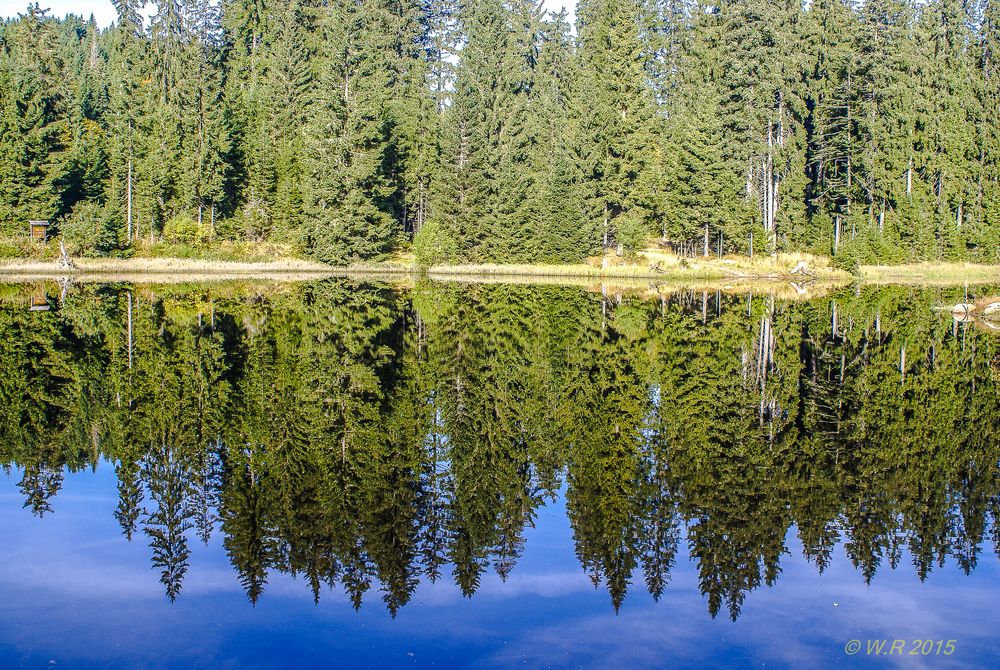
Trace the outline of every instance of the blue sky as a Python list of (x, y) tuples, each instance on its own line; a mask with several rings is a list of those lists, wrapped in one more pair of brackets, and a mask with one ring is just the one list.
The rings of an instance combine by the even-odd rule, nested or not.
[[(81, 14), (85, 16), (93, 13), (98, 23), (103, 26), (110, 24), (117, 16), (110, 0), (38, 0), (40, 6), (51, 9), (53, 15), (60, 16), (70, 13)], [(8, 17), (23, 12), (28, 4), (28, 0), (0, 0), (0, 16)], [(562, 7), (569, 7), (571, 14), (575, 6), (575, 0), (544, 0), (545, 6), (551, 10), (556, 10)], [(154, 3), (150, 2), (147, 6), (147, 12), (152, 13)]]

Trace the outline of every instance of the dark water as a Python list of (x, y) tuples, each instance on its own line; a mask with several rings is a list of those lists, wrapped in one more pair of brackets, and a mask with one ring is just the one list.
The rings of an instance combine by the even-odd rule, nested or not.
[[(660, 296), (507, 285), (420, 285), (413, 291), (372, 283), (330, 282), (189, 287), (0, 285), (0, 455), (8, 473), (0, 479), (0, 667), (54, 668), (603, 667), (999, 667), (1000, 423), (1000, 337), (981, 324), (956, 322), (943, 307), (965, 299), (965, 289), (852, 288), (809, 300), (770, 295), (683, 291)], [(863, 644), (857, 655), (844, 651), (852, 639)], [(882, 657), (868, 649), (886, 639)]]

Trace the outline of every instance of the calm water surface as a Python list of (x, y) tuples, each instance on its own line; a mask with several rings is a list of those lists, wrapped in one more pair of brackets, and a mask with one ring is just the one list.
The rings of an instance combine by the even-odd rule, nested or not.
[[(999, 336), (982, 323), (954, 321), (947, 306), (966, 299), (965, 289), (868, 288), (839, 290), (807, 300), (790, 289), (773, 294), (697, 291), (619, 293), (570, 287), (420, 284), (414, 289), (334, 279), (302, 284), (0, 286), (0, 528), (0, 667), (64, 668), (600, 667), (1000, 667)], [(868, 641), (904, 639), (905, 655), (868, 655)], [(969, 288), (970, 298), (999, 293), (997, 289)], [(863, 643), (857, 655), (844, 652), (852, 639)], [(917, 640), (934, 641), (925, 657)]]

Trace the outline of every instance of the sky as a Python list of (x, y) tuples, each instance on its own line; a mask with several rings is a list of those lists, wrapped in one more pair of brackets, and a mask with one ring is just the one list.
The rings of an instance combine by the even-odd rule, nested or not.
[[(116, 13), (110, 0), (38, 0), (39, 5), (44, 8), (50, 8), (52, 16), (62, 16), (68, 13), (82, 14), (86, 17), (92, 13), (100, 26), (107, 26), (116, 19)], [(0, 0), (0, 16), (11, 17), (23, 12), (28, 4), (28, 0)], [(544, 4), (548, 10), (557, 10), (566, 6), (570, 12), (570, 20), (575, 8), (575, 0), (544, 0)], [(147, 13), (152, 13), (153, 9), (151, 1), (147, 6)]]

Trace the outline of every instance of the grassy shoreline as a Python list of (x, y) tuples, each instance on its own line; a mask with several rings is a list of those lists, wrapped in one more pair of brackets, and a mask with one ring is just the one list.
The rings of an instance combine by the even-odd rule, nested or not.
[[(926, 263), (891, 266), (862, 266), (856, 276), (832, 265), (829, 259), (801, 254), (780, 254), (774, 257), (682, 258), (650, 249), (628, 263), (615, 258), (593, 259), (588, 263), (558, 265), (498, 264), (435, 265), (425, 271), (430, 279), (449, 281), (530, 281), (535, 278), (549, 282), (564, 280), (586, 281), (683, 282), (757, 282), (845, 284), (858, 279), (864, 283), (923, 284), (1000, 283), (1000, 266), (959, 263)], [(344, 266), (331, 266), (309, 260), (290, 258), (251, 262), (153, 257), (123, 258), (74, 258), (74, 268), (62, 269), (53, 261), (28, 259), (0, 259), (0, 279), (65, 277), (102, 279), (113, 277), (124, 280), (138, 276), (216, 279), (240, 277), (307, 278), (350, 275), (417, 277), (422, 274), (409, 259)]]
[(60, 268), (56, 262), (27, 259), (9, 259), (0, 261), (0, 275), (23, 275), (66, 276), (90, 274), (241, 274), (292, 272), (330, 273), (332, 268), (322, 264), (299, 259), (288, 259), (258, 262), (243, 262), (174, 258), (139, 257), (126, 259), (108, 258), (73, 258), (74, 268)]
[[(445, 279), (456, 276), (473, 277), (559, 277), (591, 279), (769, 280), (850, 279), (849, 274), (832, 266), (827, 259), (798, 254), (754, 258), (736, 257), (687, 259), (656, 251), (648, 251), (629, 261), (613, 257), (592, 259), (590, 264), (468, 264), (432, 266), (424, 271), (429, 277)], [(0, 259), (0, 276), (26, 275), (59, 277), (64, 276), (114, 274), (173, 274), (230, 275), (271, 274), (284, 272), (326, 274), (374, 274), (418, 275), (423, 274), (409, 258), (402, 256), (390, 261), (333, 266), (298, 258), (279, 258), (267, 261), (236, 261), (143, 256), (124, 259), (110, 258), (73, 258), (73, 268), (61, 268), (55, 261), (35, 259)], [(791, 272), (801, 262), (809, 269), (806, 275)]]

